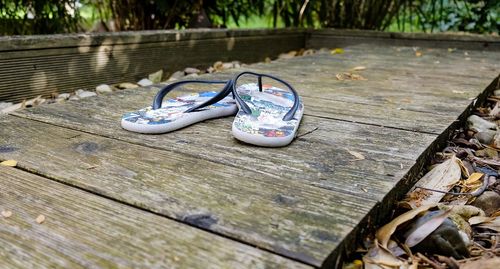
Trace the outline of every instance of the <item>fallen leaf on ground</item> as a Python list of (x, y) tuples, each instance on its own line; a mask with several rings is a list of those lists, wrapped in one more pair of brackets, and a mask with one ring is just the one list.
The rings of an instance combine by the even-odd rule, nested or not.
[(425, 205), (420, 207), (416, 208), (404, 213), (397, 217), (387, 224), (381, 227), (376, 233), (376, 237), (380, 243), (382, 247), (386, 248), (391, 236), (396, 230), (398, 226), (412, 219), (421, 213), (426, 211), (435, 206), (436, 205)]
[(416, 57), (421, 57), (422, 56), (422, 52), (418, 51), (416, 51), (415, 54)]
[(404, 262), (400, 259), (396, 257), (389, 251), (385, 248), (379, 246), (379, 245), (376, 241), (373, 247), (369, 249), (367, 253), (363, 257), (363, 261), (365, 265), (365, 269), (370, 269), (391, 268), (399, 268), (404, 265)]
[(337, 80), (368, 80), (362, 76), (361, 75), (347, 72), (343, 72), (345, 73), (337, 73), (336, 76)]
[(349, 73), (349, 75), (347, 76), (349, 76), (351, 80), (368, 80), (362, 76), (358, 74)]
[(8, 160), (1, 162), (0, 165), (12, 167), (15, 167), (17, 165), (17, 161), (13, 160)]
[(365, 158), (361, 153), (354, 151), (353, 151), (346, 149), (347, 152), (356, 158), (355, 160), (357, 161), (358, 160), (364, 160)]
[(344, 53), (344, 49), (340, 48), (336, 48), (331, 50), (331, 54), (342, 54)]
[(352, 67), (351, 71), (361, 71), (366, 69), (366, 67), (364, 66), (357, 66), (353, 68)]
[(496, 102), (494, 107), (493, 107), (489, 113), (489, 115), (495, 117), (499, 117), (500, 115), (500, 102)]
[(10, 218), (8, 217), (12, 216), (12, 211), (6, 210), (5, 210), (1, 212), (1, 215), (5, 218)]
[(470, 175), (469, 171), (465, 165), (462, 161), (463, 160), (461, 160), (457, 158), (457, 162), (460, 167), (462, 173), (465, 177), (469, 178), (470, 176)]
[(500, 233), (500, 217), (495, 217), (494, 219), (484, 222), (478, 225), (477, 227), (490, 229), (495, 231), (498, 233)]
[(36, 218), (36, 222), (39, 224), (42, 224), (45, 220), (46, 219), (44, 215), (40, 215)]
[(477, 225), (482, 223), (489, 222), (495, 219), (494, 217), (480, 216), (476, 216), (469, 218), (469, 220), (468, 221), (470, 225)]
[(431, 217), (425, 222), (410, 233), (406, 239), (405, 244), (411, 247), (415, 246), (419, 243), (439, 227), (450, 214), (451, 210), (446, 210), (448, 211), (443, 211)]
[(430, 189), (440, 191), (448, 191), (461, 179), (461, 169), (454, 154), (452, 157), (440, 164), (436, 166), (419, 180), (416, 184), (414, 189), (407, 194), (409, 200), (408, 203), (414, 208), (422, 205), (435, 204), (439, 202), (446, 194), (429, 190)]
[(484, 174), (483, 173), (479, 173), (475, 172), (476, 173), (472, 173), (465, 181), (465, 185), (470, 185), (477, 182), (482, 178)]

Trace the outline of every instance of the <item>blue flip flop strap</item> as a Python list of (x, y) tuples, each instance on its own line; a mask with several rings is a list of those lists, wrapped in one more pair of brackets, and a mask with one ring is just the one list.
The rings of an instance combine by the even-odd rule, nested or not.
[(213, 104), (221, 100), (225, 97), (230, 93), (232, 88), (231, 85), (231, 81), (216, 81), (194, 80), (185, 80), (183, 81), (175, 82), (164, 87), (160, 89), (160, 91), (155, 95), (152, 107), (153, 110), (161, 108), (162, 103), (164, 98), (169, 92), (178, 87), (182, 85), (191, 83), (210, 84), (225, 84), (224, 88), (218, 93), (213, 97), (205, 102), (197, 106), (190, 108), (184, 112), (191, 112), (196, 110)]
[(292, 93), (294, 97), (294, 104), (287, 113), (283, 116), (283, 121), (288, 121), (293, 119), (295, 114), (299, 107), (300, 102), (298, 94), (295, 90), (290, 84), (283, 80), (271, 75), (255, 73), (255, 72), (246, 71), (239, 74), (232, 79), (231, 86), (233, 91), (233, 95), (236, 101), (239, 105), (242, 110), (247, 114), (251, 114), (252, 112), (249, 106), (245, 102), (239, 95), (236, 88), (237, 80), (243, 75), (247, 74), (257, 76), (258, 80), (259, 91), (263, 92), (262, 91), (262, 77), (270, 78), (279, 82), (287, 86)]

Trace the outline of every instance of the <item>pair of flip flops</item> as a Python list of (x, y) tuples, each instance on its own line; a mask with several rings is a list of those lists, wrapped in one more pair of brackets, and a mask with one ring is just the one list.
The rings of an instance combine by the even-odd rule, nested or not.
[[(292, 86), (285, 81), (270, 75), (251, 72), (242, 72), (229, 81), (219, 81), (189, 80), (176, 82), (162, 88), (155, 97), (152, 106), (134, 112), (126, 113), (122, 118), (121, 124), (124, 129), (135, 132), (153, 134), (166, 133), (209, 119), (235, 115), (232, 130), (233, 136), (241, 141), (259, 146), (276, 147), (289, 145), (296, 135), (303, 113), (303, 102)], [(178, 87), (189, 83), (206, 84), (224, 84), (223, 90), (217, 92), (211, 91), (192, 94), (170, 99), (163, 100), (168, 93)], [(238, 81), (241, 77), (248, 75), (257, 77), (257, 83), (251, 83), (238, 86)], [(276, 81), (285, 86), (286, 90), (273, 86), (262, 84), (262, 78), (268, 78)]]

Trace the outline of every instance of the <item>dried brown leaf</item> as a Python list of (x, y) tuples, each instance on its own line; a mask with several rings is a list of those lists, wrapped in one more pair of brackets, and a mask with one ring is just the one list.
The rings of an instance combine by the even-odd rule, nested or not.
[(484, 174), (482, 173), (478, 173), (476, 172), (472, 174), (464, 181), (465, 185), (469, 186), (475, 183), (480, 182), (479, 180), (483, 177)]
[[(426, 190), (429, 189), (441, 191), (449, 191), (461, 178), (461, 169), (454, 154), (451, 158), (436, 166), (419, 180), (416, 184), (414, 189), (406, 195), (409, 199), (408, 203), (415, 207), (428, 204), (433, 205), (439, 202), (446, 194), (443, 193)], [(417, 188), (422, 187), (426, 189)]]
[(383, 247), (380, 247), (376, 241), (374, 246), (368, 250), (368, 251), (363, 257), (363, 261), (365, 265), (365, 269), (372, 268), (370, 269), (391, 268), (399, 268), (404, 265), (404, 261), (403, 261), (392, 254), (390, 251)]
[(366, 67), (364, 66), (357, 66), (353, 68), (352, 67), (351, 71), (359, 71), (366, 70)]
[(489, 221), (484, 222), (479, 225), (478, 226), (478, 227), (483, 228), (485, 228), (493, 230), (497, 232), (500, 232), (500, 217), (495, 217), (495, 218)]
[(494, 217), (480, 216), (476, 216), (469, 218), (469, 220), (468, 221), (470, 225), (477, 225), (482, 223), (489, 222), (495, 219)]
[(358, 152), (349, 150), (350, 149), (345, 149), (347, 152), (356, 158), (355, 161), (360, 160), (364, 160), (365, 158), (365, 156)]
[(395, 218), (390, 222), (379, 229), (376, 233), (376, 237), (382, 246), (386, 248), (391, 236), (396, 230), (398, 226), (412, 219), (421, 213), (426, 211), (435, 206), (436, 205), (425, 205), (420, 207), (413, 209)]

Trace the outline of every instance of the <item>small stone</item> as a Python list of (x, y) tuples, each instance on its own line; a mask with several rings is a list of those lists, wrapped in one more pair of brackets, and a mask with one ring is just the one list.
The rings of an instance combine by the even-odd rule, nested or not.
[(478, 197), (477, 196), (476, 200), (471, 204), (485, 211), (486, 215), (490, 216), (493, 213), (497, 211), (500, 207), (500, 195), (497, 193), (493, 191), (486, 191)]
[(196, 68), (189, 67), (184, 69), (184, 73), (187, 75), (192, 74), (196, 74), (200, 73), (200, 70)]
[(75, 92), (78, 97), (81, 98), (86, 98), (94, 96), (98, 96), (97, 95), (95, 92), (83, 90), (78, 90)]
[(216, 69), (215, 68), (211, 66), (212, 67), (207, 68), (206, 72), (208, 73), (212, 73), (216, 72)]
[(198, 74), (194, 73), (191, 74), (187, 75), (186, 74), (185, 78), (191, 78), (198, 77)]
[(494, 96), (500, 96), (500, 90), (495, 90), (494, 92)]
[(169, 80), (176, 80), (181, 78), (185, 76), (185, 73), (182, 71), (178, 71), (174, 72), (170, 77)]
[(126, 82), (122, 83), (121, 83), (117, 85), (118, 88), (123, 89), (128, 89), (137, 88), (138, 86), (137, 84)]
[(467, 118), (467, 126), (468, 128), (477, 132), (481, 132), (487, 130), (496, 130), (497, 127), (495, 123), (486, 120), (476, 115), (473, 115)]
[(222, 69), (229, 69), (233, 68), (233, 64), (231, 62), (227, 62), (222, 64)]
[(289, 59), (294, 58), (297, 54), (297, 52), (295, 51), (291, 51), (287, 53), (283, 53), (278, 56), (279, 59)]
[(1, 214), (4, 218), (8, 218), (12, 216), (12, 211), (7, 210), (3, 210), (1, 213)]
[(486, 129), (475, 134), (474, 136), (480, 143), (484, 144), (489, 145), (492, 143), (495, 136), (497, 132), (492, 130)]
[(232, 67), (235, 68), (240, 68), (241, 66), (240, 62), (238, 61), (233, 61), (232, 63)]
[(305, 50), (302, 54), (303, 56), (312, 55), (316, 52), (315, 51), (314, 49), (309, 49)]
[(158, 83), (162, 81), (163, 74), (163, 70), (160, 70), (156, 72), (148, 75), (148, 79), (154, 83)]
[(60, 99), (67, 100), (69, 97), (70, 99), (71, 94), (69, 93), (61, 93), (63, 94), (59, 94), (56, 99)]
[(77, 95), (73, 95), (67, 100), (74, 101), (80, 100), (80, 99)]
[(264, 60), (265, 63), (271, 63), (271, 61), (272, 61), (270, 57), (266, 57)]
[[(411, 248), (412, 250), (424, 253), (433, 254), (438, 254), (447, 256), (451, 256), (457, 259), (460, 259), (464, 257), (469, 257), (469, 252), (464, 241), (459, 229), (451, 219), (446, 218), (441, 225), (419, 243)], [(425, 215), (415, 220), (410, 224), (408, 229), (405, 233), (405, 237), (409, 236), (409, 234), (421, 226), (431, 218), (442, 211), (439, 210), (426, 213)]]
[(7, 106), (6, 104), (4, 107), (0, 109), (0, 114), (6, 113), (10, 113), (11, 112), (19, 109), (24, 108), (24, 102), (20, 102), (22, 103), (14, 104), (10, 103), (8, 103), (12, 105)]
[(11, 102), (0, 102), (0, 111), (1, 111), (5, 108), (12, 106), (14, 104)]
[(213, 66), (216, 70), (222, 70), (223, 68), (223, 62), (219, 61), (218, 61), (214, 63)]
[(148, 86), (153, 85), (153, 82), (148, 79), (144, 78), (137, 82), (138, 85), (144, 87)]
[(96, 87), (96, 92), (100, 94), (109, 93), (113, 92), (112, 88), (110, 88), (112, 87), (106, 84), (101, 84)]
[(45, 220), (46, 219), (44, 215), (40, 215), (36, 218), (36, 222), (39, 224), (42, 224)]

